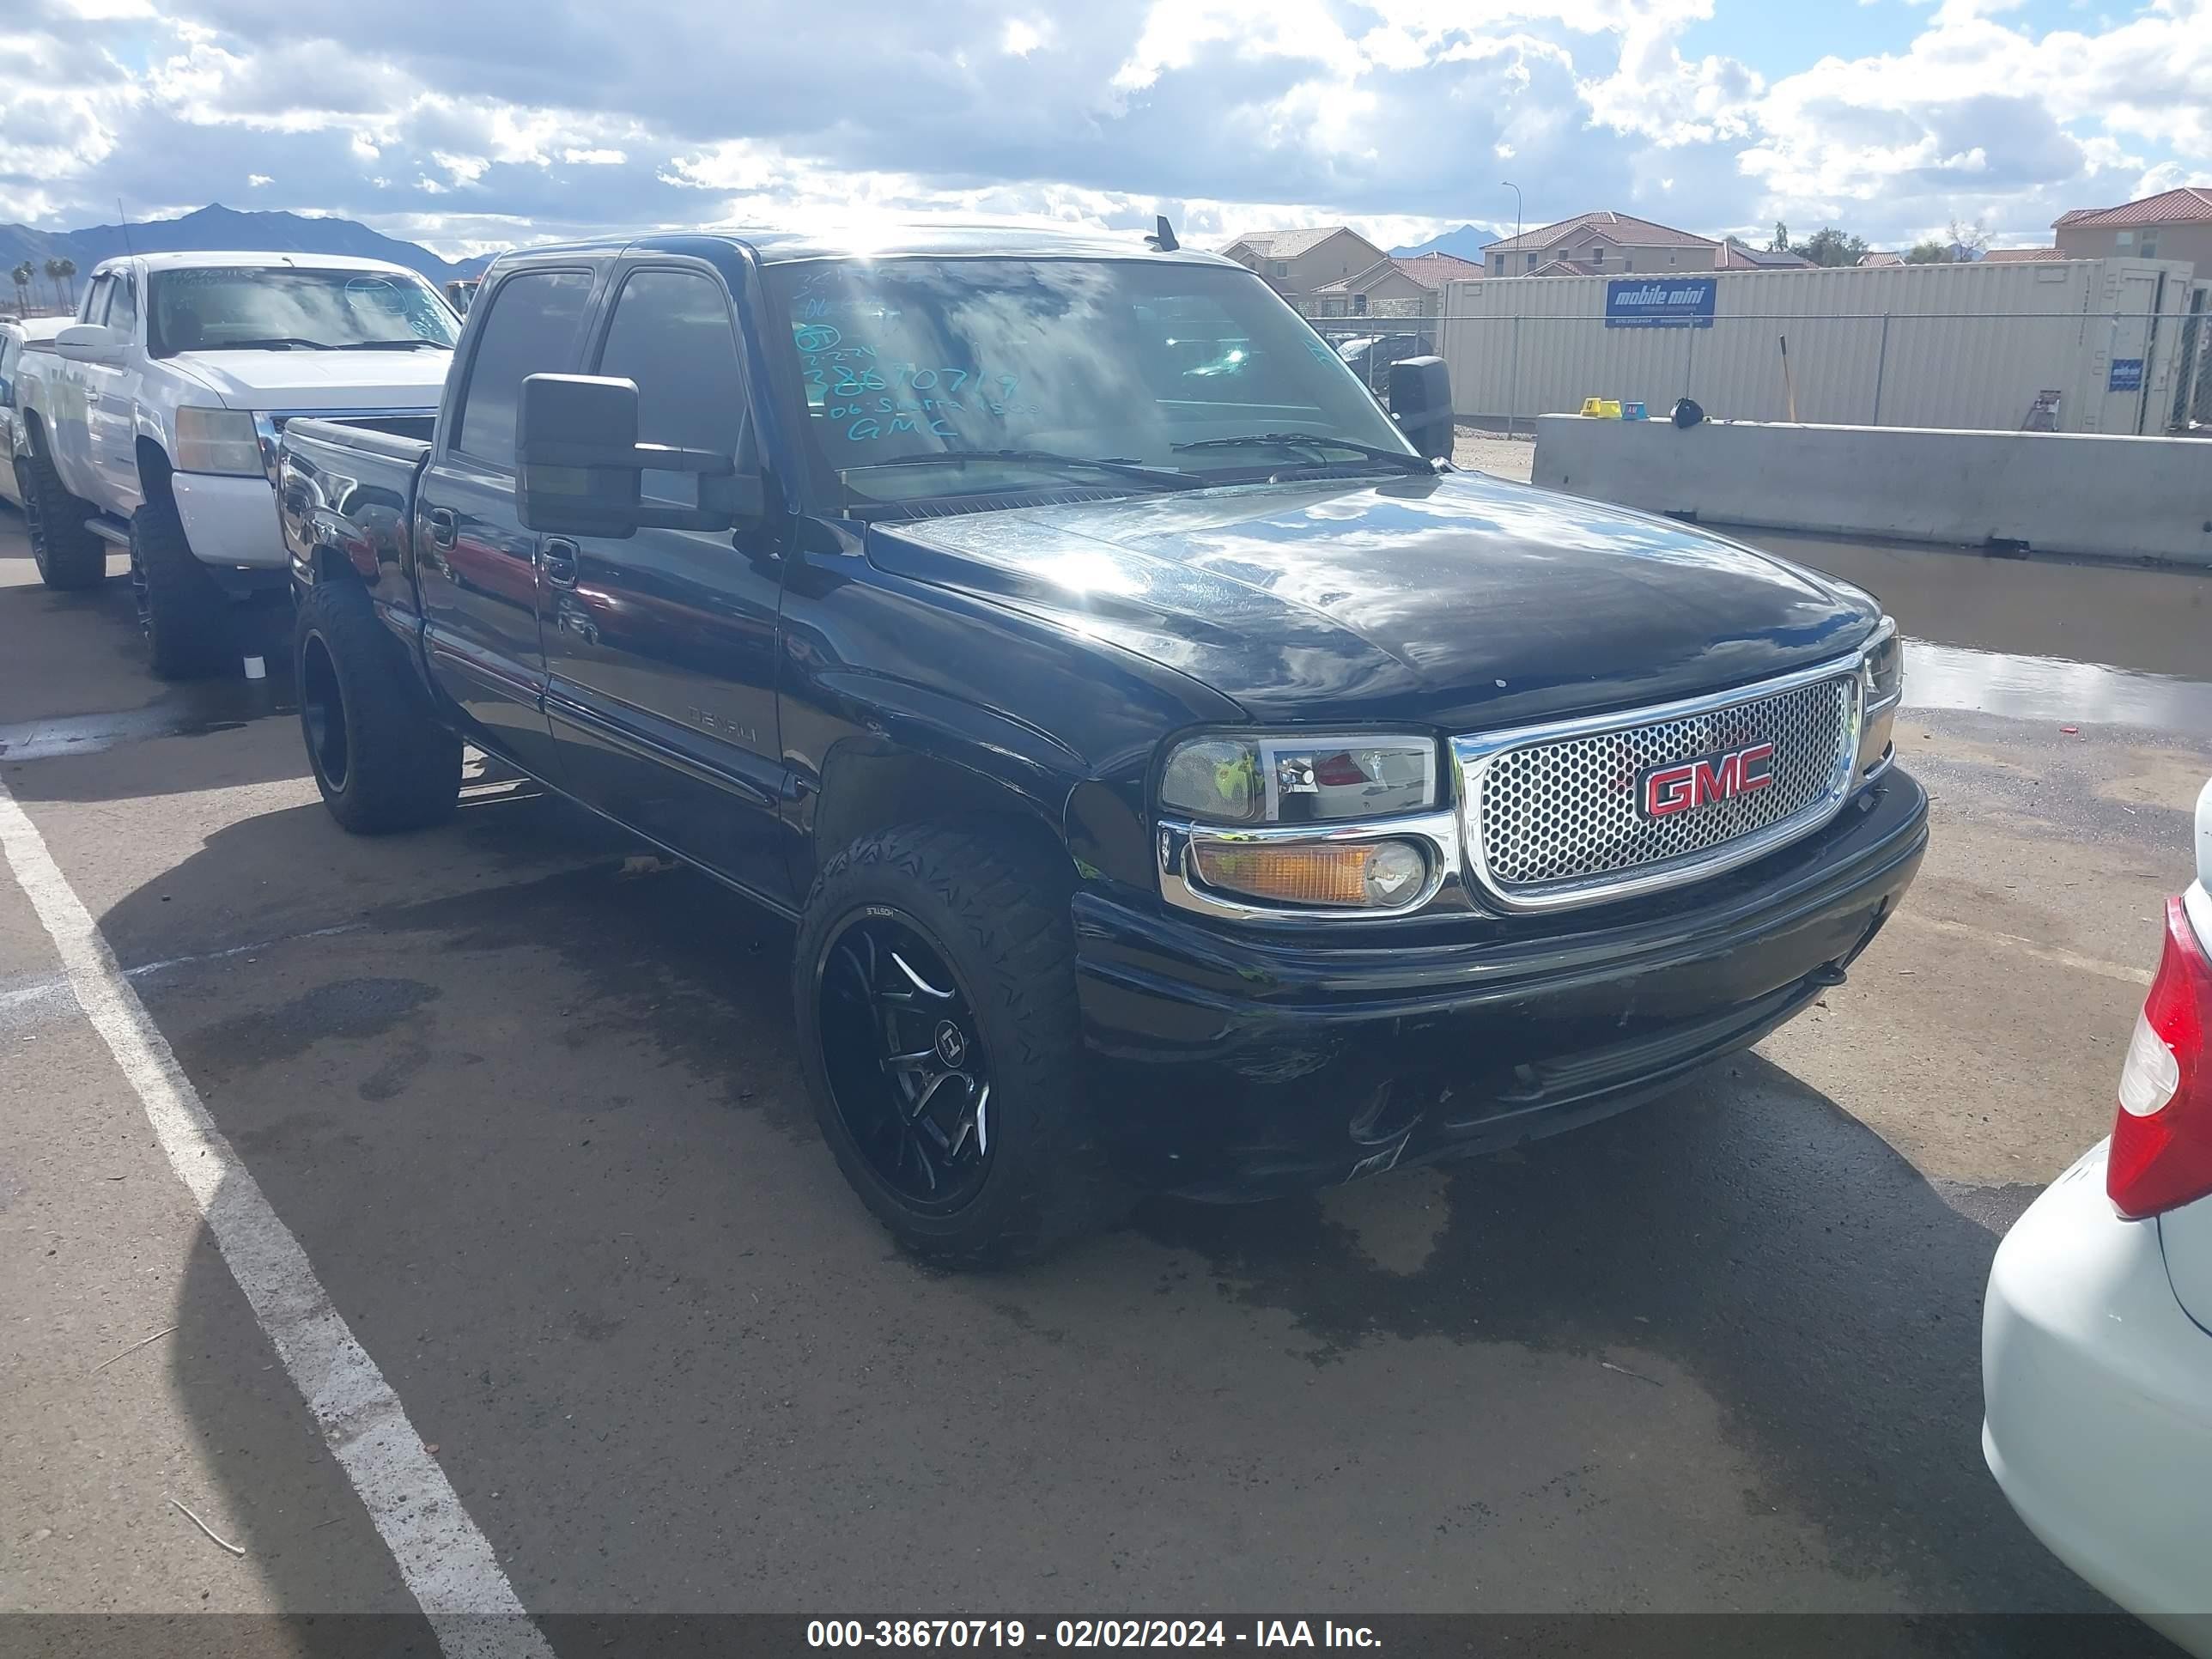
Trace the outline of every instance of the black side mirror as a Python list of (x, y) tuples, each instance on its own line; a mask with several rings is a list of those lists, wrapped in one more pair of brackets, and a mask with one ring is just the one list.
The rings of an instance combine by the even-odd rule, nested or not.
[(1441, 356), (1429, 356), (1404, 358), (1389, 366), (1388, 403), (1394, 419), (1420, 454), (1427, 459), (1449, 459), (1454, 448), (1455, 424), (1448, 366)]
[[(626, 538), (641, 527), (710, 530), (728, 528), (760, 513), (763, 495), (757, 476), (737, 474), (730, 454), (637, 442), (639, 394), (635, 383), (623, 379), (540, 374), (524, 379), (517, 418), (518, 509), (523, 527), (544, 533)], [(646, 471), (688, 472), (701, 475), (700, 505), (696, 508), (644, 505), (641, 501), (641, 477)]]

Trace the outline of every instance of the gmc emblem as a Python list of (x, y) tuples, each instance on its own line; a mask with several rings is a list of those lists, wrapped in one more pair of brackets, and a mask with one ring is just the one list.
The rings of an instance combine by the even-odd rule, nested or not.
[(1764, 789), (1774, 781), (1770, 765), (1775, 744), (1764, 741), (1734, 750), (1720, 751), (1682, 762), (1645, 769), (1638, 775), (1638, 805), (1640, 814), (1648, 818), (1662, 818)]

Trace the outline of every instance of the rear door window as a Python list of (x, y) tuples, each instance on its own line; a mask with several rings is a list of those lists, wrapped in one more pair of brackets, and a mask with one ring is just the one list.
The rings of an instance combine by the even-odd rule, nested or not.
[(451, 445), (453, 450), (492, 467), (510, 471), (516, 468), (516, 420), (521, 381), (532, 374), (573, 371), (580, 328), (593, 285), (591, 273), (583, 270), (527, 270), (505, 279), (488, 301), (490, 307), (476, 346)]

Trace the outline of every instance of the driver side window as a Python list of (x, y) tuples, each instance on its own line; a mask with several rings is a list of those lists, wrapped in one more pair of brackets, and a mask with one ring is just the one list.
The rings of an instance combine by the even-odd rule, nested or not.
[[(699, 270), (644, 269), (629, 275), (620, 291), (596, 372), (602, 376), (629, 380), (638, 386), (640, 441), (733, 454), (741, 472), (755, 465), (745, 379), (725, 295), (720, 283)], [(641, 476), (641, 494), (647, 499), (690, 507), (697, 502), (696, 476), (650, 470)]]

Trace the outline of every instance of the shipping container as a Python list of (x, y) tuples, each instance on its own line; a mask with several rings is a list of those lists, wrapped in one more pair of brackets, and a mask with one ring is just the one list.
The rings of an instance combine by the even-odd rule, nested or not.
[(2137, 258), (1480, 279), (1453, 283), (1446, 289), (1439, 349), (1450, 367), (1456, 412), (1489, 425), (1580, 409), (1588, 398), (1641, 402), (1656, 419), (1687, 396), (1714, 418), (2012, 430), (2160, 434), (2168, 429), (2182, 390), (2184, 329), (2193, 285), (2188, 264)]

